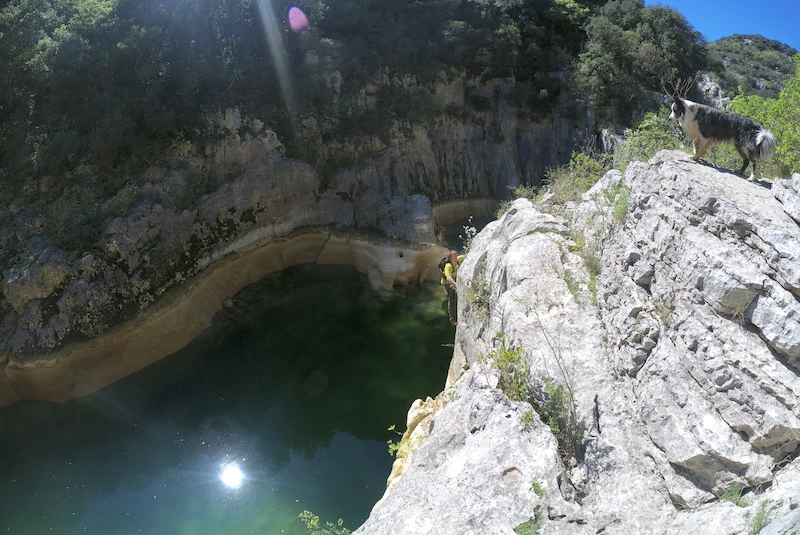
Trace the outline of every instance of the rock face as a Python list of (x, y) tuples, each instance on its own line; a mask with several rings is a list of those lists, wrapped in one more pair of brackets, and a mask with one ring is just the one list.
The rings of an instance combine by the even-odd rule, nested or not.
[[(22, 397), (57, 400), (98, 387), (88, 368), (106, 368), (93, 347), (119, 345), (117, 330), (126, 331), (163, 300), (226, 258), (268, 248), (279, 256), (265, 264), (275, 269), (287, 268), (290, 257), (307, 262), (351, 263), (367, 275), (373, 287), (383, 290), (436, 275), (437, 233), (454, 206), (470, 206), (481, 200), (503, 198), (519, 184), (538, 185), (546, 168), (565, 164), (578, 140), (594, 129), (590, 113), (582, 122), (572, 118), (574, 109), (538, 118), (515, 102), (513, 79), (471, 80), (451, 73), (426, 87), (412, 77), (396, 79), (382, 72), (363, 89), (358, 105), (375, 112), (381, 86), (428, 93), (441, 110), (416, 125), (399, 116), (380, 133), (356, 131), (342, 138), (329, 117), (302, 117), (297, 122), (293, 150), (311, 163), (285, 157), (288, 151), (269, 124), (231, 108), (208, 120), (219, 141), (200, 149), (184, 142), (174, 144), (174, 164), (150, 168), (140, 175), (125, 177), (126, 183), (108, 199), (104, 179), (90, 169), (78, 169), (55, 201), (47, 197), (55, 179), (47, 176), (29, 188), (38, 194), (0, 204), (0, 368), (0, 407)], [(338, 94), (342, 74), (327, 70), (332, 92)], [(120, 377), (110, 366), (97, 377)], [(323, 238), (296, 241), (298, 233)], [(205, 317), (177, 323), (206, 324)], [(297, 246), (314, 243), (300, 255)], [(226, 291), (235, 291), (238, 284), (225, 284)], [(433, 205), (448, 207), (433, 215)], [(139, 368), (155, 356), (142, 357)], [(138, 343), (129, 339), (127, 353)], [(127, 354), (113, 358), (127, 362)], [(29, 372), (38, 370), (38, 380)]]
[[(796, 211), (800, 175), (770, 184), (750, 184), (736, 175), (692, 162), (685, 153), (663, 151), (646, 164), (634, 162), (623, 175), (609, 171), (579, 204), (555, 211), (520, 198), (476, 237), (459, 272), (459, 325), (447, 388), (436, 400), (443, 407), (427, 418), (428, 437), (417, 431), (388, 491), (357, 534), (512, 534), (516, 532), (572, 534), (788, 534), (800, 531), (800, 447), (800, 363), (798, 356), (800, 285), (800, 229)], [(544, 409), (554, 401), (574, 416), (574, 429), (556, 426), (558, 414)], [(507, 363), (513, 354), (521, 355), (509, 376)], [(523, 401), (509, 401), (507, 394), (524, 392)]]
[(267, 273), (300, 263), (349, 264), (366, 274), (373, 288), (385, 290), (434, 277), (443, 251), (436, 241), (432, 204), (424, 195), (392, 196), (348, 195), (336, 188), (320, 192), (321, 177), (308, 165), (296, 161), (268, 157), (252, 159), (238, 177), (200, 200), (199, 207), (180, 210), (173, 204), (154, 202), (152, 188), (169, 188), (177, 182), (168, 171), (150, 170), (150, 180), (136, 192), (124, 188), (111, 203), (140, 198), (126, 215), (107, 220), (99, 246), (83, 257), (60, 250), (49, 237), (23, 226), (24, 214), (16, 219), (23, 249), (3, 273), (0, 307), (0, 407), (22, 398), (58, 401), (90, 393), (177, 350), (205, 329), (226, 299)]

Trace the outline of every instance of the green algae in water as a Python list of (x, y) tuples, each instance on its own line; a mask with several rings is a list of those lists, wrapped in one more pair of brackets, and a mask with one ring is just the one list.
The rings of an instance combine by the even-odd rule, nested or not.
[[(126, 535), (135, 533), (195, 535), (308, 533), (296, 516), (305, 508), (325, 519), (343, 518), (350, 529), (358, 528), (383, 493), (392, 462), (386, 447), (389, 424), (403, 428), (407, 409), (414, 399), (437, 394), (442, 388), (452, 350), (453, 331), (444, 311), (444, 293), (438, 283), (412, 287), (382, 298), (369, 290), (363, 277), (347, 266), (301, 266), (268, 276), (236, 295), (233, 307), (219, 313), (210, 329), (185, 349), (89, 397), (62, 403), (22, 402), (0, 411), (0, 532), (23, 535), (78, 534)], [(227, 465), (236, 465), (244, 475), (239, 488), (227, 487), (219, 476)]]

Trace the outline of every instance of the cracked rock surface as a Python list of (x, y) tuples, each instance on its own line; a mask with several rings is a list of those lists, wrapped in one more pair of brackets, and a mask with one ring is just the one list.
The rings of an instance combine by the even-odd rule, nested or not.
[[(512, 202), (501, 219), (488, 225), (474, 240), (459, 273), (459, 323), (447, 389), (436, 399), (445, 407), (430, 415), (429, 434), (403, 462), (405, 468), (357, 534), (512, 534), (523, 526), (544, 534), (679, 534), (728, 535), (750, 533), (756, 516), (767, 515), (761, 534), (788, 534), (800, 531), (800, 417), (800, 323), (800, 227), (797, 216), (800, 175), (770, 183), (750, 183), (731, 173), (692, 162), (686, 153), (663, 150), (647, 163), (632, 163), (624, 175), (611, 171), (577, 204), (553, 212), (522, 199)], [(541, 417), (525, 418), (555, 384), (569, 386), (581, 436), (575, 454), (565, 454), (559, 431)], [(510, 402), (497, 386), (502, 380), (490, 357), (504, 348), (522, 348), (529, 401)], [(615, 191), (628, 193), (625, 218), (614, 218)], [(731, 489), (742, 489), (738, 503), (720, 498)], [(595, 279), (587, 268), (591, 258), (601, 266)]]

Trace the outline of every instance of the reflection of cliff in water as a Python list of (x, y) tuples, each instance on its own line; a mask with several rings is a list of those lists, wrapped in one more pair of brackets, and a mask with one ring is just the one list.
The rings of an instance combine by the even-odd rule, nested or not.
[[(449, 362), (453, 334), (442, 307), (444, 295), (436, 284), (412, 288), (383, 300), (369, 290), (362, 276), (346, 266), (299, 266), (269, 276), (239, 293), (215, 319), (213, 327), (183, 350), (87, 398), (56, 404), (23, 401), (0, 412), (0, 492), (7, 497), (0, 527), (22, 534), (37, 533), (57, 525), (56, 533), (73, 533), (97, 514), (98, 502), (125, 494), (124, 502), (133, 507), (163, 481), (162, 495), (173, 491), (175, 497), (220, 486), (213, 472), (226, 457), (247, 464), (246, 476), (260, 480), (257, 495), (284, 494), (286, 474), (316, 488), (291, 490), (306, 497), (301, 506), (289, 499), (287, 520), (305, 508), (361, 522), (382, 492), (392, 461), (385, 449), (389, 424), (404, 425), (407, 408), (415, 398), (438, 394)], [(316, 458), (315, 474), (299, 476), (300, 463)], [(328, 480), (318, 471), (320, 460), (337, 467)], [(181, 525), (182, 502), (169, 507), (177, 515), (172, 525)], [(352, 488), (342, 497), (329, 489)], [(343, 452), (347, 458), (330, 458), (332, 452)]]

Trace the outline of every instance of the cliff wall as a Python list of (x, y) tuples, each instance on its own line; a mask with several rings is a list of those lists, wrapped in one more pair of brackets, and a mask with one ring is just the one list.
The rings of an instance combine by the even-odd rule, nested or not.
[(797, 454), (800, 449), (800, 344), (800, 177), (753, 185), (732, 174), (692, 162), (685, 153), (663, 151), (647, 163), (632, 163), (623, 176), (612, 170), (578, 204), (559, 209), (519, 199), (476, 237), (459, 272), (459, 321), (453, 360), (445, 391), (435, 400), (418, 401), (409, 412), (408, 428), (385, 495), (357, 534), (440, 535), (538, 533), (585, 534), (790, 534), (800, 528), (800, 473)]
[[(306, 162), (286, 156), (288, 150), (268, 124), (231, 108), (210, 119), (220, 141), (201, 149), (188, 143), (176, 145), (174, 165), (151, 168), (129, 177), (106, 197), (104, 178), (91, 169), (78, 169), (61, 196), (52, 200), (53, 176), (29, 185), (32, 195), (9, 200), (0, 207), (0, 369), (0, 407), (21, 398), (60, 400), (89, 393), (180, 348), (205, 328), (217, 310), (242, 287), (269, 272), (301, 262), (348, 263), (365, 273), (374, 289), (384, 290), (436, 276), (442, 227), (456, 218), (487, 215), (495, 199), (506, 197), (516, 185), (538, 183), (546, 168), (563, 164), (582, 135), (583, 127), (556, 111), (547, 118), (534, 119), (524, 108), (512, 103), (513, 80), (472, 81), (457, 76), (443, 77), (430, 87), (418, 88), (414, 78), (398, 80), (382, 74), (359, 95), (365, 109), (374, 110), (379, 104), (374, 94), (385, 84), (432, 92), (442, 112), (417, 125), (398, 117), (387, 136), (363, 134), (332, 138), (324, 115), (299, 119), (295, 134), (301, 145), (315, 149)], [(211, 280), (217, 290), (200, 305), (192, 295)], [(171, 344), (149, 344), (156, 336), (168, 336)], [(187, 308), (177, 302), (185, 298), (199, 306)], [(233, 266), (249, 265), (243, 277)], [(470, 101), (487, 104), (476, 108)]]

